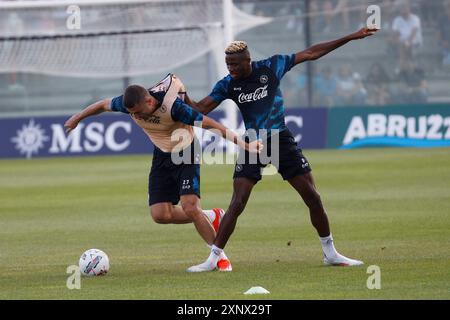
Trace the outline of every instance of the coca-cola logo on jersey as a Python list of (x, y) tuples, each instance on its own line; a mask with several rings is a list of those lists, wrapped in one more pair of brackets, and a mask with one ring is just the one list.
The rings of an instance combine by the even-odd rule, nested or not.
[(266, 85), (263, 87), (257, 88), (254, 92), (246, 94), (247, 93), (241, 93), (238, 97), (238, 99), (239, 103), (243, 103), (255, 101), (262, 99), (268, 96), (268, 92), (267, 89), (268, 85)]

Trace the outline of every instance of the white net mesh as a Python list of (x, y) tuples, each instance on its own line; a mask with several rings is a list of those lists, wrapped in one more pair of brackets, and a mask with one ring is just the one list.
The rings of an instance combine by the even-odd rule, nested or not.
[[(158, 73), (189, 62), (217, 46), (223, 46), (223, 0), (136, 0), (124, 2), (114, 0), (89, 2), (88, 1), (59, 1), (55, 2), (41, 1), (10, 3), (0, 3), (0, 72), (10, 72), (17, 71), (69, 76), (98, 77), (114, 77)], [(245, 25), (253, 26), (267, 21), (258, 18), (250, 19), (246, 16), (247, 23), (240, 22), (239, 31), (245, 30)]]
[[(106, 0), (83, 1), (22, 1), (10, 3), (6, 2), (0, 3), (0, 20), (3, 21), (2, 32), (3, 37), (42, 35), (47, 35), (51, 36), (60, 35), (87, 34), (91, 33), (132, 31), (144, 29), (153, 30), (162, 30), (174, 28), (187, 28), (195, 26), (201, 26), (216, 25), (222, 21), (222, 0), (144, 0), (118, 1)], [(68, 30), (67, 25), (71, 6), (76, 6), (80, 9), (81, 25), (80, 30)]]
[(71, 76), (111, 77), (142, 74), (157, 73), (190, 61), (207, 51), (212, 43), (208, 43), (208, 34), (201, 29), (171, 32), (108, 35), (89, 37), (30, 39), (10, 40), (0, 42), (0, 49), (1, 53), (0, 60), (0, 71), (22, 71)]

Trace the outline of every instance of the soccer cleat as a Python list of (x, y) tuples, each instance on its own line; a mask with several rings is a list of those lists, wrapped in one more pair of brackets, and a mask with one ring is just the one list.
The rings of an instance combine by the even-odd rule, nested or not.
[(190, 267), (185, 271), (190, 272), (205, 272), (217, 270), (222, 271), (232, 271), (231, 264), (224, 251), (212, 245), (211, 248), (211, 252), (209, 257), (204, 263)]
[(189, 267), (186, 271), (191, 273), (202, 272), (215, 271), (217, 268), (217, 263), (215, 264), (210, 263), (208, 260), (207, 261), (201, 264)]
[(223, 209), (219, 208), (214, 208), (212, 209), (215, 214), (215, 218), (213, 222), (212, 223), (214, 229), (217, 234), (219, 227), (219, 226), (225, 213), (225, 212)]
[(357, 266), (362, 265), (365, 263), (362, 261), (356, 260), (348, 258), (339, 254), (338, 255), (332, 258), (328, 258), (325, 254), (324, 256), (324, 260), (323, 261), (325, 265), (330, 266)]
[(228, 272), (232, 271), (231, 261), (230, 263), (229, 259), (220, 259), (217, 263), (217, 269), (222, 272)]
[(229, 272), (232, 271), (232, 268), (230, 260), (229, 260), (224, 251), (222, 251), (219, 257), (219, 259), (217, 263), (217, 267), (219, 271), (225, 272)]

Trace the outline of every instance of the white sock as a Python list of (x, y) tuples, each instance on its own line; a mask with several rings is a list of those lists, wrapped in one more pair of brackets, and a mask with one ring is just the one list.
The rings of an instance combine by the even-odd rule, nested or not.
[(213, 223), (216, 217), (216, 215), (214, 211), (212, 210), (202, 210), (203, 214), (208, 218), (211, 223)]
[(334, 246), (332, 234), (328, 235), (330, 236), (324, 237), (319, 237), (322, 245), (323, 251), (325, 255), (327, 258), (331, 258), (335, 257), (339, 255)]
[(213, 254), (217, 256), (218, 257), (223, 253), (223, 249), (219, 248), (213, 244), (211, 247), (211, 254)]
[[(224, 250), (222, 248), (222, 250), (219, 256), (219, 260), (223, 259), (228, 260), (228, 257), (226, 255)], [(207, 247), (210, 249), (212, 249), (212, 245), (207, 244)]]
[(221, 249), (217, 247), (214, 245), (211, 246), (211, 251), (210, 255), (207, 260), (208, 263), (215, 266), (217, 263), (223, 252), (223, 249)]

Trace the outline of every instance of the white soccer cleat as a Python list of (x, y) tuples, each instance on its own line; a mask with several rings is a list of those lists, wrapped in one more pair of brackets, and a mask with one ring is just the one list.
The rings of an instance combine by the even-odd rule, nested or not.
[(232, 270), (230, 261), (229, 260), (222, 249), (220, 249), (212, 245), (211, 248), (211, 252), (209, 257), (204, 263), (190, 267), (185, 271), (190, 272), (204, 272), (213, 271), (219, 269), (219, 271), (230, 271)]
[(207, 261), (201, 264), (189, 267), (186, 271), (192, 273), (200, 272), (204, 272), (215, 271), (217, 268), (217, 263), (215, 264), (210, 263), (208, 260)]
[(232, 271), (232, 266), (230, 261), (228, 260), (230, 259), (220, 259), (217, 263), (217, 267), (219, 271), (224, 272), (228, 272)]
[(217, 263), (217, 267), (218, 271), (224, 272), (228, 272), (232, 271), (232, 268), (231, 263), (227, 256), (226, 256), (224, 252), (222, 252), (219, 259)]
[(323, 261), (325, 265), (330, 266), (357, 266), (362, 265), (365, 263), (362, 261), (356, 260), (348, 258), (342, 255), (338, 254), (337, 256), (330, 258), (324, 255), (324, 259)]

